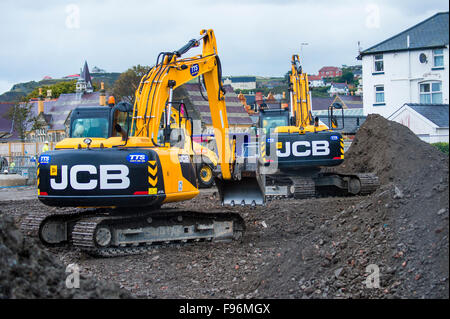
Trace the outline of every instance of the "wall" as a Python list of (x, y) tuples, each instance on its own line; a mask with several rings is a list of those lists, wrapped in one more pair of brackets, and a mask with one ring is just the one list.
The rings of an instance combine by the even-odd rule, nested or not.
[(397, 122), (406, 126), (420, 138), (426, 142), (430, 143), (441, 142), (449, 142), (448, 128), (439, 128), (431, 122), (424, 118), (419, 114), (413, 110), (406, 106), (403, 109), (388, 119)]
[[(374, 69), (374, 55), (365, 55), (362, 60), (363, 72), (363, 91), (364, 115), (375, 113), (388, 117), (405, 103), (420, 103), (419, 88), (419, 84), (424, 81), (437, 80), (442, 82), (443, 104), (449, 104), (449, 51), (447, 46), (444, 50), (444, 70), (432, 70), (433, 64), (432, 50), (405, 51), (393, 53), (385, 53), (383, 58), (384, 62), (384, 74), (373, 75)], [(385, 105), (378, 106), (374, 106), (375, 100), (375, 85), (384, 85), (385, 99)], [(419, 59), (420, 53), (425, 53), (428, 59), (428, 63), (420, 63)]]

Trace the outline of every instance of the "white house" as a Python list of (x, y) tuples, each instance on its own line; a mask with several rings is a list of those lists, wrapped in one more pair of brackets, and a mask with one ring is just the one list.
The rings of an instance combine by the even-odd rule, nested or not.
[(387, 118), (406, 103), (437, 104), (449, 104), (449, 12), (441, 12), (398, 34), (384, 41), (361, 52), (358, 58), (362, 60), (363, 74), (363, 101), (365, 114), (377, 113)]
[(330, 88), (329, 88), (328, 92), (330, 95), (339, 94), (347, 94), (350, 92), (346, 83), (332, 83)]
[(388, 119), (401, 123), (409, 128), (420, 138), (428, 143), (445, 142), (449, 143), (449, 105), (441, 104), (419, 104), (411, 103), (409, 104), (405, 104), (388, 117)]
[(322, 77), (318, 75), (309, 75), (308, 78), (309, 86), (312, 87), (322, 87), (326, 86), (326, 85)]
[(231, 85), (234, 90), (255, 90), (256, 88), (256, 77), (252, 76), (242, 76), (238, 77), (226, 77), (223, 82), (226, 86), (227, 84)]

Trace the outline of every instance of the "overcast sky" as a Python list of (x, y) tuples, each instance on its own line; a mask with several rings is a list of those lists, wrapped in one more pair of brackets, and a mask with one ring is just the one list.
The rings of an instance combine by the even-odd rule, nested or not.
[(281, 76), (289, 70), (291, 54), (302, 51), (304, 70), (315, 75), (320, 67), (331, 65), (336, 66), (357, 64), (358, 40), (363, 50), (400, 32), (440, 11), (448, 11), (448, 2), (444, 0), (403, 0), (391, 1), (373, 0), (369, 1), (349, 0), (258, 1), (254, 0), (177, 1), (101, 0), (72, 1), (56, 0), (39, 1), (17, 0), (0, 0), (0, 94), (10, 89), (14, 83), (41, 79), (47, 75), (56, 78), (78, 72), (86, 59), (91, 69), (95, 66), (111, 71), (121, 72), (136, 64), (153, 65), (159, 52), (177, 50), (189, 40), (198, 36), (201, 29), (212, 28), (215, 32), (224, 75), (248, 75)]

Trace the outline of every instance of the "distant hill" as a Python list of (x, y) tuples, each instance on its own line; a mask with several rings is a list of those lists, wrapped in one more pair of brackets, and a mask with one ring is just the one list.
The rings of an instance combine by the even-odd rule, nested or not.
[[(70, 81), (74, 79), (49, 79), (38, 81), (32, 81), (21, 83), (15, 84), (10, 91), (4, 93), (0, 95), (0, 102), (13, 102), (18, 101), (30, 93), (35, 89), (42, 86), (46, 86), (54, 84), (65, 81)], [(100, 87), (100, 82), (105, 82), (105, 88), (108, 90), (112, 88), (115, 82), (121, 73), (114, 72), (112, 73), (91, 73), (93, 83), (98, 83), (98, 87)]]

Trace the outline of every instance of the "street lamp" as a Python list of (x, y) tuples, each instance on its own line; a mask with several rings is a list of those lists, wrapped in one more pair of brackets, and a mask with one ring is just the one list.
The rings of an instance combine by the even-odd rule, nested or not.
[[(310, 43), (301, 43), (300, 45), (300, 49), (301, 61), (303, 62), (304, 58), (303, 53), (303, 46), (305, 46), (309, 44)], [(303, 63), (301, 63), (301, 64), (305, 64)]]

